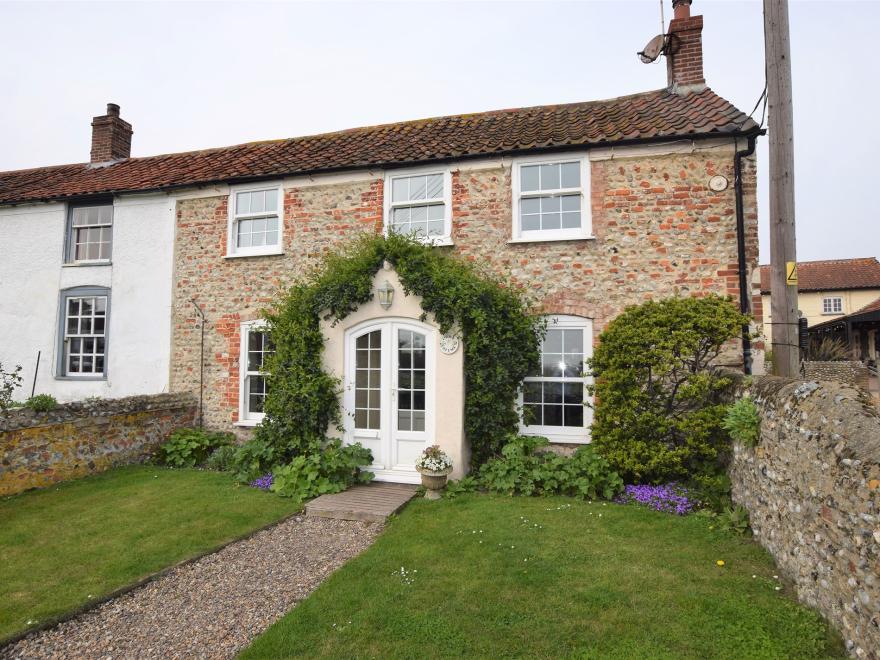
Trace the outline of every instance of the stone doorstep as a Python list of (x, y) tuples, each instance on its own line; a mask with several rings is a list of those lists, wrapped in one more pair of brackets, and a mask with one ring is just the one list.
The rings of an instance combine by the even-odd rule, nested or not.
[(341, 493), (320, 496), (305, 505), (305, 511), (308, 516), (372, 522), (385, 522), (389, 516), (398, 512), (415, 496), (417, 489), (416, 485), (375, 482), (370, 484), (354, 486)]

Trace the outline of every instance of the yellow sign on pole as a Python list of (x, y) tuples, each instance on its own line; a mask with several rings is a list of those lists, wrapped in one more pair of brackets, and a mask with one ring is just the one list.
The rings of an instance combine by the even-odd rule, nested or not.
[(798, 285), (798, 279), (797, 266), (796, 262), (791, 261), (786, 263), (786, 285)]

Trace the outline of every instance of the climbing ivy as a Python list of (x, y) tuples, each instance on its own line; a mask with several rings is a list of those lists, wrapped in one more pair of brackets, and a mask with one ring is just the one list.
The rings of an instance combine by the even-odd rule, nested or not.
[(465, 431), (471, 446), (473, 464), (478, 465), (499, 452), (505, 440), (517, 429), (518, 417), (515, 403), (523, 378), (540, 363), (538, 348), (544, 325), (540, 317), (533, 315), (524, 295), (462, 259), (400, 235), (362, 237), (341, 253), (327, 256), (319, 267), (291, 288), (265, 315), (275, 352), (265, 363), (269, 386), (263, 423), (257, 429), (256, 438), (268, 443), (287, 458), (321, 449), (328, 426), (341, 427), (340, 381), (322, 368), (324, 341), (320, 326), (322, 319), (336, 324), (373, 297), (373, 277), (386, 259), (394, 266), (406, 293), (422, 297), (423, 321), (431, 313), (443, 333), (457, 330), (463, 339), (465, 382)]

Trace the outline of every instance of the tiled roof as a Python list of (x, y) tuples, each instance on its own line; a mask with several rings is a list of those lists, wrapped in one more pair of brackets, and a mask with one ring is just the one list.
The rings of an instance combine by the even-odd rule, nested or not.
[(0, 173), (0, 203), (38, 201), (94, 194), (152, 190), (211, 183), (417, 163), (470, 157), (507, 154), (532, 150), (610, 144), (671, 138), (739, 134), (756, 130), (756, 123), (708, 88), (702, 91), (682, 96), (665, 89), (607, 100), (504, 110), (443, 117), (360, 128), (312, 136), (253, 143), (208, 150), (128, 159), (103, 167), (75, 164)]
[[(811, 291), (823, 291), (874, 288), (880, 288), (880, 264), (875, 257), (861, 258), (803, 262), (798, 262), (798, 290), (802, 292)], [(761, 265), (761, 293), (770, 293), (771, 274), (769, 265)]]

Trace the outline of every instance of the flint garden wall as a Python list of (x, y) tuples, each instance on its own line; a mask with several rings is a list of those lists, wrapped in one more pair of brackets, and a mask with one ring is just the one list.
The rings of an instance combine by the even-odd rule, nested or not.
[(57, 482), (99, 472), (115, 466), (143, 462), (176, 428), (194, 425), (198, 405), (191, 394), (178, 393), (93, 400), (64, 404), (51, 411), (40, 413), (27, 409), (12, 410), (7, 416), (0, 416), (0, 496), (10, 495), (32, 488), (45, 487)]
[(880, 648), (880, 419), (866, 392), (847, 384), (829, 381), (797, 381), (764, 376), (743, 388), (752, 396), (762, 416), (760, 440), (756, 448), (735, 447), (730, 472), (734, 501), (749, 509), (751, 526), (758, 541), (773, 555), (784, 575), (795, 583), (799, 600), (819, 610), (841, 632), (853, 656), (875, 659)]

